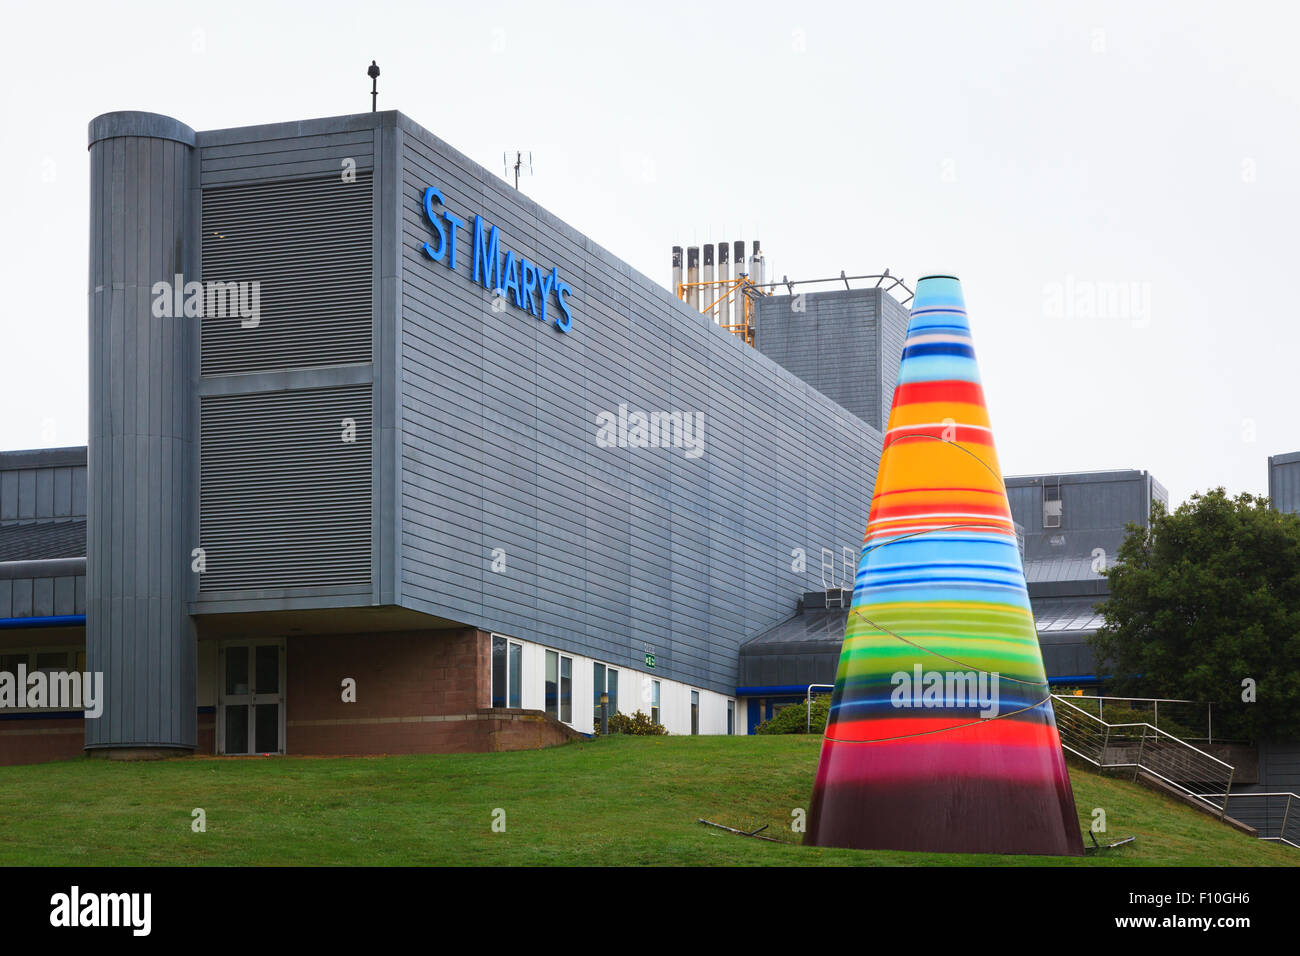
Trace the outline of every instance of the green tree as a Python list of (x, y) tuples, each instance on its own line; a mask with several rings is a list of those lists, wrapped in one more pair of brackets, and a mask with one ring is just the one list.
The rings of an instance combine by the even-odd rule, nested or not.
[[(1153, 508), (1149, 530), (1133, 523), (1114, 563), (1107, 571), (1111, 595), (1099, 608), (1106, 622), (1090, 641), (1115, 693), (1214, 702), (1215, 734), (1247, 739), (1300, 736), (1300, 517), (1272, 511), (1267, 498), (1243, 494), (1233, 498), (1218, 488), (1196, 495), (1169, 514), (1158, 502)], [(1243, 703), (1243, 681), (1254, 681), (1256, 703)]]

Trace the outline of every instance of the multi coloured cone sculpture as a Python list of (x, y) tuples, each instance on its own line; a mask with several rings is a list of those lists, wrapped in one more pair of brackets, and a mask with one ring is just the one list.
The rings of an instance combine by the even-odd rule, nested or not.
[(1083, 842), (1054, 717), (1009, 506), (989, 423), (960, 285), (952, 276), (929, 276), (917, 286), (868, 522), (809, 817), (807, 841), (813, 845), (922, 851), (1080, 855)]

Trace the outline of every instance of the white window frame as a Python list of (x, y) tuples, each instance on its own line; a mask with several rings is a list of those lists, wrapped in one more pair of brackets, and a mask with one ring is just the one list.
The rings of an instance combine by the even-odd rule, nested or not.
[[(517, 647), (519, 651), (518, 675), (519, 691), (518, 709), (523, 707), (524, 693), (524, 643), (505, 634), (495, 633), (490, 634), (489, 653), (489, 704), (495, 708), (494, 695), (496, 666), (494, 648), (495, 640), (500, 639), (506, 641), (506, 677), (505, 682), (504, 709), (510, 709), (515, 706), (510, 703), (511, 647)], [(545, 705), (543, 692), (543, 711)]]
[[(601, 692), (608, 693), (609, 687), (609, 676), (611, 671), (617, 675), (626, 668), (613, 666), (599, 660), (591, 659), (593, 678), (593, 719), (595, 727), (599, 730), (599, 696)], [(598, 665), (603, 668), (604, 684), (601, 688), (595, 686), (594, 668)], [(615, 714), (620, 713), (619, 700), (611, 700), (608, 716), (612, 718)], [(619, 693), (621, 698), (622, 691), (621, 679), (620, 679)]]
[[(1049, 486), (1044, 483), (1042, 491), (1043, 525), (1044, 529), (1061, 527), (1063, 508), (1063, 496), (1062, 496), (1059, 482), (1050, 486), (1055, 491), (1056, 497), (1049, 500), (1047, 496)], [(1049, 505), (1054, 505), (1054, 508), (1049, 508)]]
[[(556, 710), (555, 719), (569, 726), (573, 726), (573, 705), (576, 692), (574, 657), (552, 648), (543, 648), (542, 685), (542, 711), (548, 714), (546, 698), (547, 673), (546, 668), (549, 655), (555, 654), (557, 659), (556, 702)], [(563, 670), (566, 660), (569, 664), (570, 698), (570, 717), (566, 720), (563, 716)], [(507, 695), (508, 693), (508, 677), (507, 679)]]

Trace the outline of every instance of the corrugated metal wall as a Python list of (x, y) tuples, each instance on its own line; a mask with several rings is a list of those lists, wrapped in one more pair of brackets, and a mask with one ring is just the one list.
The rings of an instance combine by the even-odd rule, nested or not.
[[(15, 455), (0, 455), (0, 525), (16, 524), (37, 521), (85, 519), (86, 511), (86, 453), (84, 448), (28, 452), (23, 454), (33, 459), (29, 467)], [(53, 456), (62, 456), (67, 460), (55, 462)], [(51, 461), (47, 464), (37, 463), (43, 458)]]
[(86, 653), (88, 670), (105, 673), (105, 710), (99, 719), (86, 721), (87, 747), (193, 747), (196, 742), (196, 634), (186, 606), (196, 586), (188, 562), (193, 542), (195, 403), (192, 388), (196, 345), (193, 322), (154, 314), (154, 283), (197, 275), (197, 158), (192, 151), (193, 131), (174, 120), (152, 114), (118, 113), (98, 117), (90, 124), (89, 401)]
[(86, 448), (61, 448), (0, 454), (0, 618), (61, 616), (85, 613), (86, 493)]
[[(644, 648), (654, 648), (659, 674), (726, 693), (735, 692), (739, 642), (786, 618), (800, 593), (820, 586), (820, 548), (860, 548), (880, 445), (879, 433), (781, 366), (678, 302), (673, 296), (402, 116), (400, 316), (403, 394), (402, 604), (644, 671)], [(573, 288), (574, 329), (566, 335), (512, 305), (494, 313), (490, 293), (471, 280), (472, 222), (477, 212), (500, 228), (503, 245), (547, 269), (555, 265)], [(706, 450), (695, 460), (678, 450), (597, 447), (596, 416), (623, 404), (645, 411), (703, 411)], [(460, 268), (454, 273), (421, 252), (431, 233), (421, 205), (425, 186), (441, 188), (449, 210), (471, 224), (460, 234)], [(492, 571), (494, 548), (504, 553), (505, 571)], [(794, 570), (796, 547), (806, 554), (806, 569)]]
[[(237, 592), (264, 595), (280, 589), (371, 585), (373, 550), (373, 352), (375, 315), (374, 130), (343, 128), (302, 137), (295, 128), (261, 127), (201, 134), (204, 282), (259, 282), (261, 312), (256, 326), (230, 316), (206, 316), (203, 322), (202, 361), (200, 531), (208, 565), (201, 579), (201, 600), (209, 603)], [(355, 423), (355, 440), (344, 442), (344, 419)]]
[(1288, 513), (1300, 513), (1300, 453), (1292, 453), (1284, 455), (1271, 456), (1269, 460), (1269, 476), (1268, 487), (1273, 506), (1277, 510)]
[(363, 172), (345, 189), (337, 174), (325, 179), (261, 182), (203, 189), (203, 273), (205, 282), (259, 282), (260, 314), (257, 327), (245, 327), (237, 316), (204, 316), (202, 340), (202, 373), (207, 375), (371, 361), (372, 317), (372, 185), (370, 172)]
[(199, 133), (197, 142), (201, 149), (200, 183), (203, 189), (219, 188), (225, 184), (310, 178), (341, 178), (344, 160), (351, 160), (358, 172), (373, 169), (375, 152), (374, 121), (367, 113), (357, 116), (302, 122), (288, 122)]
[[(1085, 557), (1091, 563), (1094, 548), (1103, 548), (1109, 562), (1113, 560), (1126, 535), (1125, 522), (1146, 524), (1149, 475), (1139, 471), (1118, 471), (1093, 474), (1069, 474), (1057, 476), (1013, 476), (1006, 480), (1009, 503), (1014, 520), (1024, 528), (1026, 562)], [(1043, 489), (1045, 484), (1055, 487), (1060, 484), (1061, 516), (1059, 528), (1043, 527)]]
[[(1260, 742), (1259, 747), (1260, 764), (1259, 769), (1259, 782), (1262, 788), (1273, 791), (1290, 792), (1300, 794), (1300, 740), (1271, 739)], [(1300, 812), (1300, 808), (1293, 805), (1292, 812)]]
[(0, 568), (0, 619), (75, 615), (86, 613), (85, 563), (83, 559), (45, 560), (36, 565), (26, 562), (14, 562)]
[(203, 592), (369, 583), (371, 547), (371, 387), (365, 384), (298, 391), (204, 396), (202, 400), (201, 478), (201, 527), (207, 567), (201, 578)]
[(880, 288), (834, 290), (758, 298), (754, 347), (881, 432), (886, 426), (908, 321), (908, 311)]

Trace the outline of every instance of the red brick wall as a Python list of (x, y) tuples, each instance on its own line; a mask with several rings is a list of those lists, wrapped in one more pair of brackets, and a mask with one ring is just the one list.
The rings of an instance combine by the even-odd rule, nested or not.
[(85, 746), (84, 719), (79, 717), (43, 720), (33, 719), (0, 720), (0, 765), (25, 764), (64, 759), (81, 756)]
[[(83, 717), (60, 719), (0, 719), (0, 765), (13, 765), (65, 759), (83, 754), (85, 741)], [(16, 629), (0, 631), (0, 653), (46, 647), (73, 647), (84, 651), (84, 626), (67, 628)]]
[[(290, 754), (361, 754), (469, 752), (533, 748), (561, 743), (577, 734), (539, 712), (490, 710), (490, 635), (473, 629), (362, 635), (338, 635), (288, 638), (286, 659), (286, 751)], [(344, 703), (341, 697), (344, 678), (356, 680), (356, 703)]]
[[(83, 756), (85, 743), (84, 718), (47, 719), (0, 720), (0, 765), (29, 764)], [(215, 714), (198, 714), (198, 746), (196, 753), (215, 753)]]
[(198, 713), (197, 718), (197, 741), (196, 753), (203, 754), (216, 754), (216, 739), (215, 735), (216, 719), (216, 713)]
[[(295, 636), (288, 638), (286, 652), (286, 745), (288, 754), (360, 754), (476, 752), (538, 748), (559, 744), (581, 735), (538, 711), (490, 709), (491, 642), (488, 633), (466, 629), (365, 635)], [(0, 721), (0, 765), (39, 762), (81, 756), (84, 748), (84, 719)], [(197, 753), (215, 753), (215, 713), (198, 714)], [(356, 703), (342, 703), (341, 682), (347, 676), (357, 682)]]

